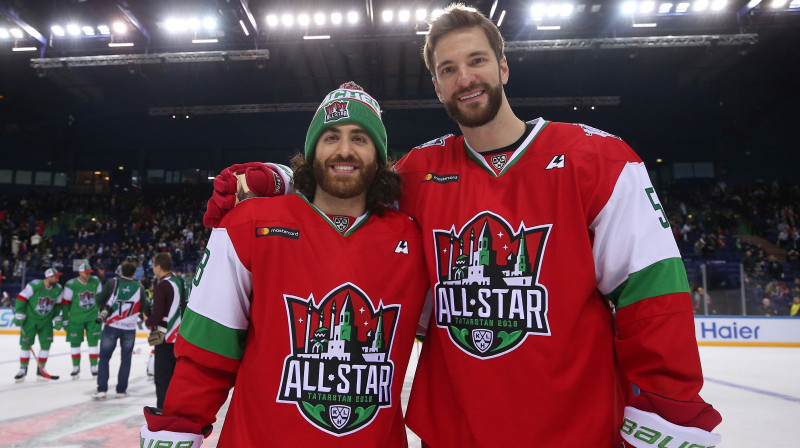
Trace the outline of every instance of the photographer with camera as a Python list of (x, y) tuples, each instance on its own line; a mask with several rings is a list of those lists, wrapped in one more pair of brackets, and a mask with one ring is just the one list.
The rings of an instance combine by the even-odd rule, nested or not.
[(121, 361), (116, 389), (116, 398), (122, 398), (127, 397), (127, 388), (136, 333), (138, 314), (141, 308), (144, 293), (140, 284), (134, 280), (136, 265), (127, 260), (122, 265), (121, 276), (106, 282), (97, 298), (97, 305), (99, 310), (97, 321), (105, 323), (101, 336), (99, 366), (97, 380), (97, 392), (93, 394), (92, 398), (98, 400), (105, 399), (107, 395), (109, 375), (109, 362), (119, 339), (121, 350)]

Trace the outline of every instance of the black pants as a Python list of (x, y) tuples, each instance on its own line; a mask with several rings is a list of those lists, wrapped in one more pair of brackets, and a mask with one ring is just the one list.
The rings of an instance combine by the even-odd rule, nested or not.
[(156, 389), (157, 403), (157, 407), (163, 409), (166, 394), (173, 375), (176, 363), (176, 358), (174, 354), (174, 343), (163, 343), (154, 347), (154, 381)]

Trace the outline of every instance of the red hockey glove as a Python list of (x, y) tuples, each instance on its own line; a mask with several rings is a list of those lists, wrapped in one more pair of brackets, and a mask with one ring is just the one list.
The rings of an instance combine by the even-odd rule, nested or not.
[(183, 418), (171, 416), (163, 416), (160, 409), (152, 407), (144, 407), (144, 413), (147, 424), (142, 427), (140, 431), (140, 446), (146, 447), (167, 446), (179, 446), (189, 448), (199, 448), (204, 440), (204, 437), (210, 434), (212, 429), (211, 425), (201, 429), (200, 425)]
[(649, 448), (661, 444), (680, 446), (684, 443), (689, 446), (712, 448), (721, 442), (721, 435), (710, 433), (721, 421), (721, 415), (710, 405), (703, 402), (685, 402), (677, 401), (649, 393), (645, 392), (632, 398), (630, 404), (625, 409), (623, 424), (621, 431), (625, 448)]
[[(206, 227), (216, 227), (222, 219), (236, 204), (238, 199), (242, 199), (246, 197), (268, 197), (284, 194), (286, 190), (284, 182), (280, 175), (268, 165), (260, 162), (252, 162), (243, 164), (235, 164), (223, 170), (220, 174), (216, 176), (213, 183), (214, 189), (212, 196), (208, 202), (203, 222)], [(239, 179), (244, 176), (244, 183)]]

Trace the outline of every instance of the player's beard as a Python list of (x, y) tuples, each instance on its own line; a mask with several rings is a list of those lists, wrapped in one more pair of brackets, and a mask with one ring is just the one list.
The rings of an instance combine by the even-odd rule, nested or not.
[[(497, 115), (502, 104), (502, 85), (499, 83), (491, 87), (488, 83), (483, 83), (479, 85), (474, 85), (455, 93), (445, 101), (445, 107), (448, 115), (456, 121), (461, 126), (472, 128), (482, 126), (492, 121)], [(462, 110), (458, 97), (475, 90), (483, 90), (488, 98), (486, 105), (482, 107), (478, 102), (467, 104)]]
[[(377, 163), (370, 167), (364, 167), (363, 163), (356, 156), (350, 156), (346, 158), (341, 156), (336, 156), (329, 159), (323, 163), (315, 159), (313, 163), (314, 173), (315, 178), (320, 188), (332, 196), (341, 199), (349, 199), (357, 196), (365, 192), (372, 183), (376, 174), (377, 168)], [(339, 162), (358, 163), (358, 176), (338, 175), (329, 171), (328, 168), (331, 164)]]

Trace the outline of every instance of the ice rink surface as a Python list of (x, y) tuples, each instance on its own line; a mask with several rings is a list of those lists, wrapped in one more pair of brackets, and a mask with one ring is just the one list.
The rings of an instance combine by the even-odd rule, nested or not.
[[(151, 350), (143, 338), (136, 339), (127, 398), (115, 399), (113, 394), (119, 362), (118, 351), (111, 363), (111, 379), (109, 383), (109, 398), (103, 401), (92, 401), (91, 394), (95, 391), (96, 382), (89, 372), (89, 363), (85, 343), (83, 347), (81, 377), (77, 380), (70, 380), (71, 365), (68, 345), (62, 336), (56, 336), (47, 365), (48, 372), (62, 376), (59, 381), (38, 382), (32, 362), (25, 382), (15, 383), (13, 378), (19, 368), (19, 335), (0, 335), (0, 447), (102, 448), (115, 448), (137, 446), (139, 429), (144, 422), (142, 406), (155, 406), (154, 382), (146, 374), (146, 364)], [(754, 347), (700, 347), (706, 383), (701, 395), (723, 414), (723, 423), (715, 430), (723, 436), (722, 448), (793, 448), (799, 446), (796, 426), (800, 417), (800, 348)], [(219, 413), (214, 432), (204, 443), (204, 447), (216, 447), (225, 407)], [(415, 347), (404, 387), (404, 403), (410, 387), (419, 347)], [(419, 447), (419, 440), (409, 434), (410, 447)], [(34, 348), (38, 354), (38, 342)]]

